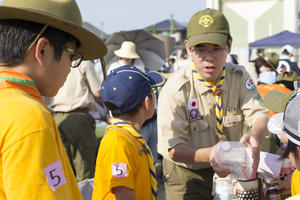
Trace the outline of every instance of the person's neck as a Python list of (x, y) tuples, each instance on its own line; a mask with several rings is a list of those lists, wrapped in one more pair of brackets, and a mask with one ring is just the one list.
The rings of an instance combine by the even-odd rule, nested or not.
[(134, 129), (138, 132), (140, 132), (143, 124), (145, 120), (137, 114), (135, 116), (121, 117), (119, 118), (121, 119), (128, 123), (132, 125)]

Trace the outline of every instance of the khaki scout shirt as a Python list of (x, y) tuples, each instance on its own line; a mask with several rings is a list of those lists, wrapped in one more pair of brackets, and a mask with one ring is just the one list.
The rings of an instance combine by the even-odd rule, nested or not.
[[(216, 134), (216, 110), (215, 112), (216, 101), (210, 90), (194, 77), (192, 73), (191, 66), (187, 66), (184, 70), (180, 71), (169, 78), (162, 90), (159, 97), (158, 104), (158, 152), (162, 155), (173, 162), (168, 155), (168, 149), (172, 148), (179, 144), (185, 144), (196, 149), (201, 148), (210, 147), (214, 145), (218, 142), (218, 138)], [(235, 65), (226, 63), (226, 75), (223, 83), (220, 89), (222, 90), (221, 97), (223, 105), (223, 116), (224, 126), (223, 130), (228, 140), (233, 141), (239, 141), (243, 133), (243, 128), (244, 124), (251, 126), (257, 118), (268, 118), (268, 111), (260, 102), (260, 96), (251, 78), (242, 66)], [(194, 169), (199, 169), (209, 167), (209, 163), (203, 163), (190, 165), (183, 163), (177, 163), (177, 164)]]
[(49, 104), (51, 110), (55, 112), (69, 112), (78, 108), (88, 108), (91, 110), (95, 107), (96, 103), (94, 99), (93, 95), (101, 90), (100, 78), (96, 71), (94, 64), (90, 61), (83, 61), (78, 68), (72, 68), (63, 86), (59, 90), (56, 96), (52, 98)]

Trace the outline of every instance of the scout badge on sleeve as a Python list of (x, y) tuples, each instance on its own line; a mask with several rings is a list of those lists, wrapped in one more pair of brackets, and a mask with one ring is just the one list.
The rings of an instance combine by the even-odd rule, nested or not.
[(246, 88), (250, 90), (254, 88), (255, 85), (253, 80), (250, 76), (246, 82)]

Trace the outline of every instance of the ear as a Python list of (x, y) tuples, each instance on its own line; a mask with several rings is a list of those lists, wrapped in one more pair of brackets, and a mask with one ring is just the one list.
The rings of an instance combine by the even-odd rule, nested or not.
[(151, 98), (150, 100), (149, 96), (146, 96), (144, 102), (144, 104), (143, 104), (145, 108), (145, 110), (148, 110), (150, 106), (151, 101), (150, 103)]
[(189, 56), (191, 56), (191, 52), (189, 46), (188, 48), (188, 43), (187, 38), (184, 43), (185, 43), (185, 47), (187, 52)]
[(38, 39), (35, 50), (34, 54), (37, 61), (41, 66), (45, 65), (46, 60), (48, 55), (49, 55), (49, 52), (50, 48), (49, 50), (50, 45), (49, 40), (45, 38), (42, 38)]
[(227, 46), (227, 53), (228, 55), (231, 51), (232, 43), (232, 39), (230, 39), (229, 41), (228, 39)]

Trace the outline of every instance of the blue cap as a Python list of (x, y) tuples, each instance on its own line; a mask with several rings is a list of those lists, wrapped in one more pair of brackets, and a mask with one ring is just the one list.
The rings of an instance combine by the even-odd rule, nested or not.
[(118, 114), (125, 113), (134, 108), (145, 99), (145, 98), (150, 92), (152, 88), (158, 87), (163, 85), (166, 80), (164, 76), (157, 72), (144, 73), (135, 67), (131, 65), (125, 65), (112, 70), (107, 77), (107, 80), (102, 83), (101, 92), (102, 98), (105, 103), (110, 103), (115, 105), (120, 109), (116, 110), (113, 110), (113, 113)]

